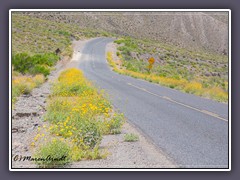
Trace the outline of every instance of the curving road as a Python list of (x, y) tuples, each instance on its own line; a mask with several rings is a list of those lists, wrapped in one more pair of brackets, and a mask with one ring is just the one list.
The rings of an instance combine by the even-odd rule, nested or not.
[(126, 118), (137, 127), (158, 147), (163, 151), (181, 167), (186, 168), (228, 168), (228, 105), (216, 102), (189, 94), (184, 93), (168, 88), (162, 86), (115, 73), (109, 67), (106, 61), (105, 52), (106, 45), (114, 40), (110, 38), (97, 38), (87, 42), (83, 49), (79, 50), (81, 55), (79, 58), (79, 68), (83, 70), (86, 77), (91, 80), (99, 87), (106, 90), (109, 95), (112, 102), (115, 107), (125, 114)]

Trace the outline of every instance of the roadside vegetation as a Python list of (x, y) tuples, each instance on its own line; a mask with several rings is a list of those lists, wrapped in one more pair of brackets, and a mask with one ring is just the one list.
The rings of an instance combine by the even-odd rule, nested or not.
[(60, 58), (56, 55), (52, 53), (44, 54), (36, 54), (32, 56), (26, 53), (18, 53), (20, 54), (13, 55), (12, 58), (12, 103), (14, 107), (14, 105), (16, 101), (18, 96), (22, 94), (30, 94), (32, 90), (33, 89), (40, 86), (43, 82), (44, 83), (52, 68), (56, 63), (59, 59)]
[(73, 40), (79, 40), (81, 39), (99, 36), (108, 36), (111, 34), (104, 32), (98, 32), (93, 30), (85, 29), (81, 29), (75, 25), (71, 25), (64, 23), (59, 23), (55, 22), (32, 17), (21, 13), (16, 12), (12, 14), (12, 75), (12, 100), (13, 106), (16, 101), (18, 96), (22, 94), (29, 94), (33, 88), (40, 86), (45, 80), (50, 73), (54, 66), (59, 60), (64, 58), (68, 59), (72, 56), (73, 50), (71, 46)]
[(139, 140), (139, 139), (138, 135), (131, 133), (129, 134), (125, 134), (124, 139), (125, 142), (134, 142)]
[(80, 29), (80, 27), (76, 25), (72, 24), (63, 23), (40, 19), (41, 18), (36, 18), (30, 15), (26, 15), (19, 12), (12, 13), (12, 50), (13, 54), (25, 52), (30, 54), (30, 55), (46, 53), (54, 53), (56, 49), (60, 50), (62, 56), (67, 56), (71, 57), (73, 49), (71, 48), (72, 40), (77, 40), (95, 37), (102, 36), (111, 36), (111, 34), (103, 31), (99, 31), (90, 29)]
[(46, 158), (49, 154), (54, 158), (60, 158), (66, 155), (65, 161), (40, 161), (42, 162), (37, 164), (41, 167), (58, 167), (73, 161), (77, 161), (87, 159), (96, 159), (105, 158), (107, 154), (106, 150), (99, 148), (103, 135), (121, 133), (121, 128), (124, 122), (124, 118), (122, 114), (116, 113), (107, 99), (105, 94), (97, 89), (86, 79), (81, 71), (74, 68), (63, 71), (53, 85), (51, 94), (49, 97), (47, 105), (47, 111), (44, 118), (48, 125), (38, 129), (38, 134), (34, 138), (32, 143), (35, 153), (35, 157), (39, 157)]
[(29, 74), (33, 75), (40, 74), (44, 75), (46, 77), (49, 75), (52, 68), (56, 63), (59, 59), (60, 58), (56, 55), (52, 53), (38, 54), (31, 56), (29, 54), (25, 53), (18, 53), (20, 54), (13, 55), (12, 58), (12, 65), (14, 68), (14, 70), (23, 74)]
[[(228, 57), (225, 55), (218, 55), (209, 53), (188, 51), (184, 49), (179, 48), (145, 40), (139, 40), (127, 37), (116, 40), (115, 43), (118, 44), (116, 55), (113, 55), (111, 51), (107, 53), (107, 59), (110, 65), (116, 72), (138, 78), (144, 79), (151, 82), (158, 83), (165, 86), (208, 98), (210, 98), (222, 102), (228, 102)], [(151, 57), (154, 57), (156, 61), (149, 73), (147, 60)], [(117, 56), (117, 60), (112, 58)]]
[(32, 90), (33, 89), (40, 86), (41, 84), (45, 82), (46, 79), (53, 67), (59, 59), (60, 58), (56, 55), (51, 53), (45, 54), (36, 54), (32, 56), (26, 53), (18, 53), (20, 54), (13, 55), (12, 58), (12, 102), (13, 108), (18, 96), (25, 94), (30, 94)]
[[(77, 161), (85, 159), (94, 159), (105, 158), (108, 154), (106, 150), (99, 148), (103, 135), (121, 133), (121, 128), (124, 122), (124, 116), (114, 111), (105, 94), (94, 87), (90, 82), (86, 80), (81, 71), (77, 69), (69, 69), (62, 72), (57, 80), (53, 83), (52, 92), (47, 102), (47, 111), (44, 117), (45, 122), (43, 127), (39, 127), (37, 135), (33, 139), (31, 145), (34, 158), (38, 158), (49, 159), (44, 161), (35, 161), (38, 166), (44, 168), (57, 168), (73, 161)], [(100, 36), (111, 36), (106, 32), (87, 29), (81, 29), (75, 25), (50, 21), (32, 17), (21, 13), (12, 13), (12, 100), (13, 106), (19, 96), (23, 94), (29, 94), (35, 88), (40, 86), (45, 81), (57, 62), (61, 59), (69, 59), (72, 55), (73, 48), (71, 46), (73, 40), (77, 40)]]
[(41, 74), (39, 74), (34, 76), (26, 75), (22, 75), (22, 74), (15, 71), (13, 71), (12, 74), (12, 104), (14, 105), (17, 99), (17, 97), (21, 95), (22, 94), (26, 94), (26, 95), (30, 93), (31, 92), (33, 88), (38, 87), (45, 81), (45, 77)]
[[(105, 94), (97, 89), (86, 79), (81, 71), (77, 69), (67, 69), (61, 73), (59, 77), (53, 84), (50, 97), (47, 102), (47, 111), (44, 117), (45, 122), (43, 127), (39, 127), (37, 134), (33, 139), (31, 146), (34, 158), (38, 158), (49, 159), (44, 161), (35, 161), (38, 166), (42, 168), (54, 168), (61, 167), (73, 161), (77, 161), (87, 159), (96, 159), (105, 158), (108, 154), (106, 150), (99, 148), (103, 135), (121, 133), (121, 128), (124, 122), (123, 115), (114, 111)], [(81, 29), (77, 26), (72, 24), (60, 23), (36, 18), (20, 13), (12, 13), (12, 100), (13, 106), (19, 96), (23, 94), (29, 94), (35, 88), (43, 84), (58, 61), (62, 59), (69, 59), (72, 55), (73, 48), (71, 46), (73, 40), (77, 40), (101, 36), (111, 36), (106, 32), (87, 29)]]

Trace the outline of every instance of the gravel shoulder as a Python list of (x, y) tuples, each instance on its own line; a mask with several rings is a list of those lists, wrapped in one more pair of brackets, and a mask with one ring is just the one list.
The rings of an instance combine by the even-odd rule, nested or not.
[[(70, 168), (175, 168), (178, 166), (162, 152), (158, 149), (143, 135), (135, 128), (127, 122), (123, 126), (121, 134), (115, 135), (110, 135), (104, 136), (101, 144), (99, 148), (107, 149), (108, 155), (106, 159), (94, 160), (87, 160), (83, 161), (75, 162), (68, 166)], [(124, 142), (124, 135), (128, 133), (133, 133), (139, 136), (139, 140), (135, 142)]]
[[(66, 168), (177, 168), (177, 165), (165, 154), (160, 150), (143, 134), (135, 127), (128, 122), (126, 122), (123, 127), (121, 134), (104, 136), (100, 147), (108, 152), (106, 159), (94, 160), (85, 160), (77, 162), (74, 162), (66, 166)], [(81, 50), (87, 41), (77, 41), (73, 42), (74, 51), (72, 60), (70, 61), (63, 60), (58, 63), (55, 70), (49, 75), (49, 79), (40, 87), (33, 90), (30, 95), (19, 97), (12, 112), (12, 157), (20, 156), (31, 156), (32, 154), (31, 142), (33, 141), (33, 137), (37, 134), (37, 128), (43, 126), (46, 122), (43, 121), (43, 116), (46, 111), (46, 100), (50, 92), (51, 84), (58, 76), (60, 72), (66, 68), (77, 67), (78, 63), (78, 59), (81, 55)], [(36, 168), (36, 166), (33, 162), (27, 161), (15, 161), (12, 159), (12, 168)], [(128, 133), (133, 133), (139, 136), (139, 140), (135, 142), (125, 142), (123, 136)], [(114, 47), (110, 45), (106, 48), (110, 48), (110, 51), (114, 52)]]
[(33, 162), (29, 161), (24, 161), (20, 160), (21, 157), (28, 156), (32, 156), (33, 147), (30, 145), (33, 141), (33, 137), (37, 135), (38, 130), (37, 129), (47, 123), (43, 121), (43, 116), (46, 111), (46, 100), (50, 92), (51, 84), (54, 80), (59, 74), (59, 73), (64, 67), (66, 63), (66, 59), (62, 59), (55, 67), (55, 70), (48, 76), (48, 80), (44, 83), (38, 88), (33, 89), (33, 91), (28, 95), (23, 95), (19, 97), (15, 105), (15, 107), (12, 111), (12, 128), (11, 126), (12, 132), (12, 168), (34, 168), (37, 166)]

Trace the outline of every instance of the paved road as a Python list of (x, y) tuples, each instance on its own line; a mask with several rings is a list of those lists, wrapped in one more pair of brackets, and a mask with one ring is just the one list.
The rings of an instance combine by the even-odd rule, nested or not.
[(178, 164), (182, 167), (195, 168), (228, 168), (228, 105), (219, 103), (192, 95), (181, 92), (155, 84), (118, 74), (112, 71), (107, 64), (105, 56), (105, 49), (107, 44), (113, 40), (109, 38), (97, 38), (88, 42), (80, 52), (81, 54), (80, 59), (79, 68), (83, 70), (86, 77), (93, 81), (99, 87), (107, 91), (114, 106), (126, 115), (128, 120), (135, 125), (148, 137), (153, 141), (153, 143), (163, 151)]

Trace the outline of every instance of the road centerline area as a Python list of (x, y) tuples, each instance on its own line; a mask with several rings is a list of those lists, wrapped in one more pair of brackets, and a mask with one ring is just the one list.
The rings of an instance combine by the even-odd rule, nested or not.
[(219, 116), (219, 115), (212, 112), (206, 110), (202, 110), (191, 106), (185, 104), (174, 100), (166, 96), (162, 96), (151, 92), (143, 88), (137, 86), (130, 83), (127, 83), (128, 85), (140, 90), (141, 90), (152, 95), (156, 96), (156, 97), (164, 99), (176, 104), (183, 106), (188, 108), (199, 112), (221, 120), (224, 121), (228, 122), (228, 120)]

